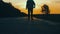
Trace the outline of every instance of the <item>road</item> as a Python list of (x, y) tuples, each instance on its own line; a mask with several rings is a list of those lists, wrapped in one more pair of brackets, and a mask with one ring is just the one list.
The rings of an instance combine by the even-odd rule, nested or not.
[(28, 21), (27, 17), (17, 17), (19, 18), (13, 17), (15, 18), (0, 18), (0, 34), (60, 34), (60, 23), (58, 23), (50, 21), (47, 20), (34, 18), (34, 20), (30, 21)]

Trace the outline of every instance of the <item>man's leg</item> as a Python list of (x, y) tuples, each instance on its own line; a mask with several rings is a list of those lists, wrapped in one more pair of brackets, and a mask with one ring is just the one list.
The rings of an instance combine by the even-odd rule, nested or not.
[(33, 20), (33, 9), (31, 9), (31, 20)]
[(28, 10), (28, 20), (30, 20), (30, 10)]

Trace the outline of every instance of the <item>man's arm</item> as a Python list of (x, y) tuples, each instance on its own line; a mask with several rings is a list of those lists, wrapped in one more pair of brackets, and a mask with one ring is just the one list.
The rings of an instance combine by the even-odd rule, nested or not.
[(35, 2), (33, 0), (33, 5), (35, 9)]
[(28, 3), (27, 1), (26, 5), (26, 9), (27, 9)]

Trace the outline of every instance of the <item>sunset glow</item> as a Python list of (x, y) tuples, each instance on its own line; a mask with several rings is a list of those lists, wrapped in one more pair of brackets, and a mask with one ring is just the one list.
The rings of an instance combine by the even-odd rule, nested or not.
[[(60, 6), (59, 8), (60, 4), (60, 0), (34, 0), (34, 1), (36, 4), (36, 8), (34, 8), (34, 14), (42, 14), (41, 11), (41, 7), (43, 4), (47, 4), (49, 7), (51, 15), (52, 14), (60, 14)], [(2, 1), (6, 2), (10, 3), (8, 2), (12, 3), (13, 6), (18, 9), (22, 11), (20, 12), (23, 12), (27, 14), (28, 13), (26, 9), (26, 1), (28, 0), (4, 0)]]

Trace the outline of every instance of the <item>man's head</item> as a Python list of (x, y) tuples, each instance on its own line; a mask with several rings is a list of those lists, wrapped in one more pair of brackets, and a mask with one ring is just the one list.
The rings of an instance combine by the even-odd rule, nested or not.
[(34, 1), (32, 0), (27, 0), (30, 1)]

